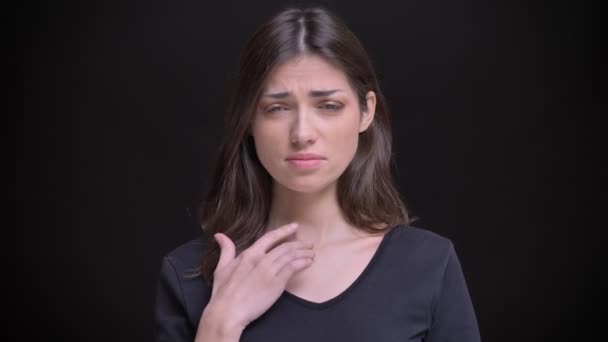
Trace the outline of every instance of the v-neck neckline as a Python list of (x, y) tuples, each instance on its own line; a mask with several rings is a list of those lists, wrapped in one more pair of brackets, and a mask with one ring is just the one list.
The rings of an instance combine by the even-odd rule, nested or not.
[(366, 277), (371, 271), (383, 252), (389, 240), (395, 229), (399, 227), (399, 225), (392, 227), (383, 237), (377, 248), (369, 261), (362, 271), (352, 283), (347, 288), (337, 295), (332, 298), (322, 302), (315, 302), (305, 299), (285, 290), (281, 296), (288, 299), (297, 304), (314, 309), (323, 309), (331, 306), (339, 302), (355, 289)]

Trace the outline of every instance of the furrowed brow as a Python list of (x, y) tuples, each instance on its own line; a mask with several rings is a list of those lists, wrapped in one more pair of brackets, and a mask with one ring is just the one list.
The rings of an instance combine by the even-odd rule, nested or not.
[[(343, 90), (337, 89), (332, 89), (330, 90), (312, 90), (309, 92), (309, 96), (312, 97), (325, 97), (333, 94), (337, 92), (341, 92)], [(269, 93), (263, 94), (263, 97), (269, 97), (275, 99), (284, 99), (293, 95), (292, 94), (291, 92), (279, 92), (277, 93)]]
[(269, 97), (275, 99), (283, 99), (288, 97), (292, 95), (291, 94), (290, 92), (280, 92), (278, 93), (267, 93), (262, 96), (267, 97)]
[(325, 97), (341, 91), (340, 89), (334, 89), (330, 90), (313, 90), (309, 92), (309, 96), (312, 97)]

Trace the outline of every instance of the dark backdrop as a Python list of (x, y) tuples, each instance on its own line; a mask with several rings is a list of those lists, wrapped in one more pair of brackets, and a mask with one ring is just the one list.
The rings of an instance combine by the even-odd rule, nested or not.
[[(23, 8), (18, 18), (17, 87), (22, 96), (17, 98), (17, 198), (16, 279), (8, 282), (15, 305), (11, 313), (27, 327), (17, 331), (26, 336), (54, 336), (64, 340), (95, 341), (146, 341), (151, 339), (153, 301), (161, 256), (197, 234), (196, 207), (207, 185), (221, 134), (221, 119), (239, 50), (250, 33), (266, 16), (281, 8), (281, 2), (191, 1), (169, 2), (131, 1), (48, 3)], [(584, 44), (586, 19), (580, 9), (556, 2), (458, 1), (328, 1), (324, 3), (343, 17), (368, 48), (391, 106), (399, 187), (419, 226), (452, 238), (460, 256), (478, 316), (483, 341), (534, 341), (546, 338), (581, 336), (594, 318), (584, 317), (584, 299), (592, 299), (589, 290), (582, 292), (591, 271), (586, 256), (593, 252), (583, 240), (591, 215), (590, 123), (588, 117), (587, 48)]]

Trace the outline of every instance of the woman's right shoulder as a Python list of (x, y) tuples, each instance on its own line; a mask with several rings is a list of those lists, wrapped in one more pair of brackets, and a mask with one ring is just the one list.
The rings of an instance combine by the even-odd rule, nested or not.
[(174, 248), (164, 255), (162, 259), (156, 302), (156, 313), (157, 327), (166, 332), (181, 329), (185, 330), (197, 326), (204, 308), (210, 298), (212, 290), (211, 286), (205, 281), (200, 273), (200, 268), (206, 244), (202, 236), (188, 241)]
[(196, 268), (200, 266), (207, 243), (203, 236), (194, 238), (174, 248), (164, 255), (164, 259), (169, 262), (178, 270), (186, 270)]

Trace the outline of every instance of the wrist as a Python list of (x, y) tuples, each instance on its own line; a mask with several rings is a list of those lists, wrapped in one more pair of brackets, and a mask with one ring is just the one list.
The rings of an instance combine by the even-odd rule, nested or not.
[(203, 312), (199, 325), (199, 331), (201, 327), (206, 331), (210, 331), (213, 335), (226, 341), (238, 341), (245, 327), (245, 326), (239, 323), (212, 307), (207, 306)]

